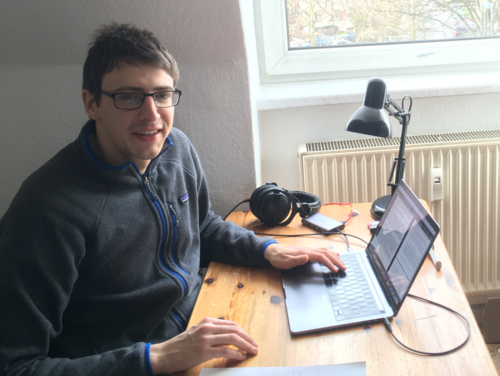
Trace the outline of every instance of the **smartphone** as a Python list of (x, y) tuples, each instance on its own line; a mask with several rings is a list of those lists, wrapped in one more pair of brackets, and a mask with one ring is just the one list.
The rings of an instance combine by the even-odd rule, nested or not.
[(319, 232), (328, 232), (336, 230), (341, 230), (345, 228), (345, 224), (332, 219), (319, 213), (314, 214), (302, 219), (302, 224), (315, 230)]

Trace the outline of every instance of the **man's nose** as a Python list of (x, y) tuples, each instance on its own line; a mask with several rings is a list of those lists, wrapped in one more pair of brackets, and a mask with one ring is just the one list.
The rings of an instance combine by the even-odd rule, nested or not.
[(155, 121), (159, 119), (160, 118), (160, 114), (158, 113), (158, 109), (155, 103), (153, 98), (150, 96), (146, 97), (145, 97), (144, 101), (140, 109), (140, 118), (143, 120), (151, 121)]

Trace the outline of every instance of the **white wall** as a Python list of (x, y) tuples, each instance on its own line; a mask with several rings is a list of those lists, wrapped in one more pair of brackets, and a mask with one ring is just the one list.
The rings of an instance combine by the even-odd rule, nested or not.
[[(250, 106), (252, 114), (252, 130), (254, 142), (255, 162), (257, 186), (261, 185), (262, 164), (260, 159), (261, 153), (259, 139), (259, 121), (257, 103), (261, 93), (259, 71), (257, 53), (257, 44), (254, 26), (254, 16), (253, 1), (245, 0), (239, 0), (242, 16), (242, 25), (244, 33), (245, 45), (247, 53), (247, 61), (249, 74), (250, 92)], [(248, 205), (244, 206), (240, 206), (237, 210), (249, 210)]]
[[(299, 167), (297, 156), (298, 143), (307, 142), (334, 141), (341, 140), (367, 138), (368, 136), (347, 132), (344, 129), (350, 117), (362, 104), (362, 96), (357, 103), (289, 108), (259, 111), (259, 120), (260, 144), (262, 167), (262, 181), (275, 181), (280, 187), (292, 190), (300, 189)], [(411, 119), (407, 135), (427, 134), (476, 130), (500, 129), (500, 93), (428, 98), (414, 98)], [(401, 132), (401, 126), (392, 118), (393, 135), (399, 136)]]
[(150, 0), (146, 1), (125, 0), (117, 1), (90, 0), (82, 1), (50, 0), (0, 1), (0, 120), (0, 217), (4, 213), (23, 180), (69, 142), (75, 139), (87, 118), (81, 102), (81, 72), (86, 53), (89, 34), (98, 26), (111, 21), (130, 22), (153, 31), (176, 59), (180, 67), (180, 81), (178, 87), (183, 90), (181, 104), (177, 107), (174, 125), (188, 134), (200, 155), (209, 183), (214, 211), (223, 215), (237, 203), (250, 196), (256, 185), (255, 160), (247, 64), (239, 3), (233, 0), (203, 1)]

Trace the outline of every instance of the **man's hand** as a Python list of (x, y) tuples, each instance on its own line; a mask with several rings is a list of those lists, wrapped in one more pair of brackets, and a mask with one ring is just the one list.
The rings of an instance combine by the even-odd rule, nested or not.
[[(181, 334), (165, 342), (150, 346), (150, 357), (152, 369), (154, 375), (174, 373), (188, 369), (211, 359), (223, 357), (242, 361), (247, 358), (247, 354), (256, 355), (258, 351), (256, 342), (238, 325), (235, 322), (211, 318), (204, 318), (204, 319)], [(234, 345), (239, 351), (225, 346)]]
[(302, 265), (310, 261), (317, 261), (329, 268), (332, 272), (337, 272), (339, 268), (343, 270), (347, 269), (339, 257), (339, 253), (331, 251), (326, 248), (295, 247), (277, 244), (269, 244), (264, 253), (264, 258), (268, 260), (274, 267), (281, 269), (290, 269), (296, 266)]

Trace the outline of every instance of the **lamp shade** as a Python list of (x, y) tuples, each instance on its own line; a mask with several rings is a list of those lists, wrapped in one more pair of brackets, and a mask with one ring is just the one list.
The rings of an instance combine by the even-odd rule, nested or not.
[(347, 131), (380, 137), (391, 137), (391, 127), (388, 116), (385, 111), (384, 108), (387, 95), (385, 82), (379, 78), (372, 78), (368, 83), (363, 106), (354, 113), (349, 120), (345, 129)]

